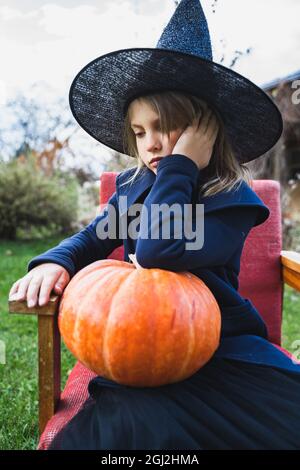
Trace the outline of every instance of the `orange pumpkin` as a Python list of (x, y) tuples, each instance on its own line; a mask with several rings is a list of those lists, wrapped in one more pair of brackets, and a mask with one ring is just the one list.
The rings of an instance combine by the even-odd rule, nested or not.
[(179, 273), (161, 269), (145, 269), (124, 261), (105, 259), (93, 263), (78, 272), (71, 280), (64, 291), (60, 304), (58, 321), (61, 334), (67, 347), (80, 362), (97, 374), (121, 384), (132, 386), (141, 386), (154, 387), (183, 380), (195, 373), (210, 359), (219, 345), (221, 325), (221, 316), (219, 307), (213, 295), (206, 285), (196, 276), (188, 272)]

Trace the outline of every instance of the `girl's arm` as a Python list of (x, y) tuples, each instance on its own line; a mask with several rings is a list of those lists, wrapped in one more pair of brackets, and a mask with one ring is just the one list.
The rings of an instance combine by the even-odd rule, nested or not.
[[(67, 270), (71, 277), (78, 271), (87, 265), (99, 259), (104, 259), (116, 248), (122, 245), (123, 240), (118, 238), (119, 230), (119, 214), (116, 193), (114, 193), (109, 200), (107, 205), (100, 215), (95, 218), (89, 225), (79, 232), (69, 238), (64, 239), (59, 245), (34, 258), (28, 264), (28, 272), (36, 266), (43, 263), (55, 263), (61, 265)], [(100, 227), (108, 223), (109, 218), (111, 214), (108, 210), (108, 205), (112, 205), (115, 210), (116, 231), (115, 229), (116, 238), (109, 237), (105, 239), (100, 239), (97, 234)], [(114, 224), (114, 220), (111, 222)]]
[[(248, 233), (255, 223), (258, 208), (252, 207), (230, 207), (205, 214), (204, 223), (204, 242), (202, 247), (196, 250), (186, 249), (186, 244), (194, 241), (186, 238), (182, 232), (182, 238), (174, 238), (174, 221), (169, 212), (165, 211), (160, 219), (151, 220), (151, 205), (166, 203), (168, 207), (177, 204), (181, 207), (182, 219), (184, 221), (184, 204), (190, 204), (193, 198), (193, 192), (196, 188), (199, 171), (197, 165), (190, 159), (183, 155), (173, 155), (164, 158), (159, 163), (155, 182), (144, 202), (140, 222), (140, 233), (136, 248), (136, 259), (141, 266), (147, 268), (159, 268), (176, 271), (183, 271), (201, 267), (207, 267), (225, 265), (231, 257), (243, 244)], [(162, 223), (166, 227), (170, 224), (170, 237), (163, 239), (162, 234)], [(151, 239), (151, 230), (159, 226), (158, 239)], [(196, 226), (195, 221), (193, 218), (192, 230), (194, 233)]]

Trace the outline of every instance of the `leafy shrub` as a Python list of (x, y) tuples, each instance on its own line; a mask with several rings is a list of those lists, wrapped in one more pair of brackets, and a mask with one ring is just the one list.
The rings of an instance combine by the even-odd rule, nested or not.
[(41, 171), (36, 169), (32, 162), (21, 163), (16, 160), (8, 163), (0, 162), (0, 238), (4, 239), (29, 238), (39, 238), (59, 233), (66, 233), (71, 232), (77, 217), (77, 190), (78, 184), (76, 178), (58, 171), (50, 178), (45, 176)]

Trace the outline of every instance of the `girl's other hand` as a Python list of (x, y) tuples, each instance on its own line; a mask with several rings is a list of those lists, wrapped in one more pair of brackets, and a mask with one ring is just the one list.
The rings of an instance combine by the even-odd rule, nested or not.
[(203, 115), (199, 118), (195, 118), (192, 124), (186, 127), (178, 139), (173, 149), (172, 154), (181, 154), (186, 156), (196, 163), (199, 169), (205, 168), (209, 163), (213, 151), (213, 147), (217, 137), (219, 128), (216, 116), (211, 109), (206, 106), (203, 111)]
[(26, 275), (18, 280), (13, 284), (9, 293), (9, 300), (27, 300), (27, 304), (29, 308), (37, 305), (37, 300), (40, 307), (41, 306), (47, 304), (49, 301), (51, 292), (53, 289), (56, 295), (61, 295), (64, 289), (70, 280), (70, 276), (67, 270), (60, 265), (53, 263), (43, 263), (30, 270)]

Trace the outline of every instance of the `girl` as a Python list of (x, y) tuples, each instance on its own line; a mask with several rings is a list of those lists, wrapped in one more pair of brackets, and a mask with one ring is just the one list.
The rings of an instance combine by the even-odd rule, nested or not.
[[(126, 117), (128, 145), (137, 153), (138, 167), (119, 174), (118, 190), (121, 191), (121, 179), (127, 174), (125, 187), (131, 184), (136, 199), (148, 206), (156, 202), (191, 202), (193, 188), (218, 196), (224, 206), (225, 194), (235, 195), (226, 208), (206, 215), (204, 245), (200, 251), (182, 250), (182, 240), (167, 239), (125, 240), (126, 261), (130, 251), (136, 253), (138, 263), (143, 267), (191, 271), (205, 281), (218, 300), (222, 313), (222, 331), (223, 345), (233, 338), (246, 343), (252, 335), (252, 353), (254, 357), (257, 339), (263, 340), (275, 356), (283, 354), (265, 340), (267, 332), (263, 321), (253, 306), (240, 297), (235, 288), (239, 261), (244, 241), (251, 227), (267, 217), (266, 209), (244, 180), (245, 168), (234, 159), (222, 130), (222, 124), (209, 107), (199, 99), (175, 92), (166, 92), (136, 99), (131, 103)], [(123, 386), (98, 376), (89, 383), (90, 397), (79, 412), (53, 440), (50, 449), (295, 449), (299, 447), (300, 415), (300, 366), (294, 366), (294, 372), (279, 367), (239, 361), (225, 357), (221, 346), (213, 358), (193, 376), (181, 382), (155, 388), (136, 388)], [(26, 298), (28, 302), (47, 302), (52, 288), (58, 293), (63, 291), (71, 276), (86, 264), (107, 256), (122, 240), (108, 240), (106, 245), (96, 241), (95, 227), (100, 218), (109, 216), (105, 210), (92, 224), (78, 234), (64, 241), (57, 247), (31, 261), (28, 274), (13, 286), (11, 293), (17, 292), (17, 299)], [(135, 193), (134, 182), (138, 168), (155, 182), (146, 191)], [(250, 203), (246, 209), (236, 203), (246, 191)], [(156, 157), (162, 158), (156, 166), (150, 162)], [(109, 200), (116, 205), (116, 194)], [(204, 174), (212, 174), (219, 177), (212, 179)], [(218, 152), (222, 151), (222, 166)], [(212, 159), (214, 146), (217, 151)], [(261, 361), (258, 353), (255, 361)], [(253, 202), (248, 194), (254, 195)]]
[[(187, 380), (155, 388), (123, 386), (99, 376), (90, 381), (88, 388), (90, 396), (81, 409), (53, 440), (50, 449), (294, 449), (300, 448), (300, 367), (269, 342), (265, 323), (252, 303), (238, 294), (238, 278), (241, 255), (245, 240), (252, 227), (262, 224), (269, 217), (269, 210), (250, 188), (250, 176), (244, 164), (262, 153), (279, 138), (281, 126), (276, 107), (246, 79), (211, 62), (205, 17), (198, 2), (182, 0), (159, 42), (159, 50), (126, 50), (106, 55), (89, 64), (76, 78), (71, 88), (71, 108), (76, 118), (89, 133), (112, 148), (125, 150), (130, 155), (137, 158), (137, 166), (118, 174), (115, 191), (103, 213), (86, 228), (30, 262), (27, 275), (13, 285), (10, 295), (40, 305), (48, 301), (51, 290), (61, 293), (73, 275), (89, 263), (107, 257), (115, 248), (124, 244), (125, 262), (133, 252), (142, 268), (158, 268), (176, 271), (190, 271), (204, 281), (214, 295), (220, 307), (222, 318), (221, 340), (219, 348), (208, 363)], [(151, 238), (152, 220), (145, 217), (152, 205), (165, 203), (169, 206), (204, 203), (204, 243), (201, 249), (187, 249), (185, 235), (179, 239), (174, 236)], [(135, 201), (141, 203), (140, 232), (149, 236), (108, 238), (99, 240), (97, 230), (98, 223), (109, 222), (109, 204), (116, 209), (118, 226)], [(177, 46), (185, 49), (186, 54), (169, 50), (170, 38), (178, 40)], [(173, 220), (164, 213), (159, 228), (166, 222), (172, 228)], [(249, 96), (252, 109), (259, 108), (261, 115), (249, 116)], [(238, 90), (240, 100), (231, 101), (230, 89)], [(191, 39), (200, 23), (202, 35), (196, 41)], [(267, 117), (272, 121), (270, 128), (262, 123)], [(157, 90), (148, 91), (154, 79)], [(197, 54), (190, 51), (191, 44), (197, 46)], [(99, 76), (104, 80), (99, 88)], [(195, 84), (195, 75), (201, 82)], [(91, 104), (91, 96), (97, 96)], [(185, 27), (178, 28), (185, 21)]]

